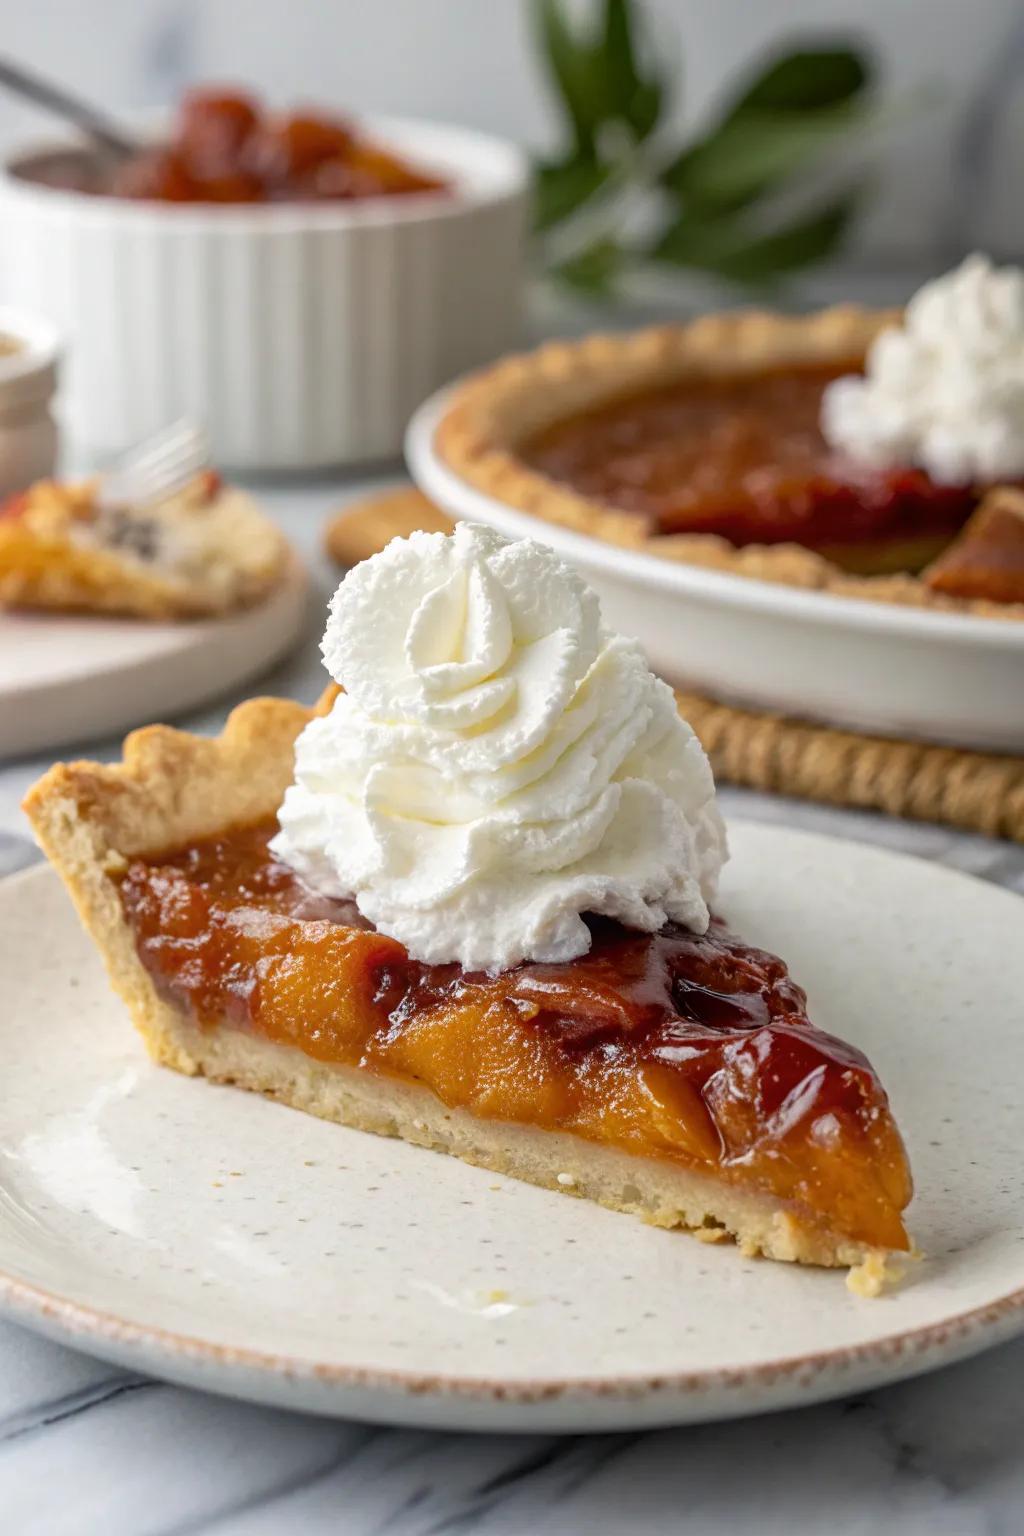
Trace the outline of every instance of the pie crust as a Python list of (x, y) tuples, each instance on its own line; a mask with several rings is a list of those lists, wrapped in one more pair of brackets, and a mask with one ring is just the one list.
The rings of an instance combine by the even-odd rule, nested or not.
[[(313, 712), (289, 701), (257, 698), (234, 710), (221, 737), (210, 741), (158, 725), (136, 732), (126, 740), (123, 763), (109, 766), (85, 762), (55, 765), (30, 792), (24, 804), (42, 847), (66, 884), (82, 921), (100, 949), (112, 981), (155, 1059), (182, 1072), (259, 1091), (327, 1119), (455, 1154), (472, 1163), (632, 1213), (658, 1225), (690, 1227), (710, 1241), (731, 1234), (745, 1251), (788, 1261), (855, 1267), (854, 1288), (874, 1292), (887, 1276), (891, 1255), (808, 1218), (761, 1189), (718, 1179), (701, 1168), (624, 1152), (568, 1133), (478, 1116), (463, 1108), (447, 1106), (425, 1085), (315, 1058), (296, 1048), (223, 1021), (207, 1029), (160, 991), (142, 960), (119, 890), (130, 862), (273, 817), (292, 778), (294, 740)], [(317, 709), (326, 710), (334, 694), (329, 689)]]
[(245, 493), (221, 484), (208, 498), (190, 486), (168, 501), (150, 523), (188, 557), (171, 562), (147, 555), (137, 541), (147, 522), (137, 514), (125, 523), (130, 538), (121, 543), (94, 538), (95, 482), (43, 482), (30, 487), (15, 507), (0, 508), (0, 604), (27, 608), (120, 615), (154, 620), (212, 616), (247, 607), (263, 599), (283, 578), (290, 554), (282, 534)]
[(924, 573), (924, 581), (934, 593), (969, 599), (979, 592), (989, 593), (1008, 604), (1024, 605), (1024, 491), (1002, 486), (990, 493), (965, 525), (961, 534)]
[(324, 547), (329, 557), (339, 565), (349, 568), (377, 553), (394, 538), (404, 538), (418, 531), (452, 533), (453, 522), (415, 488), (403, 486), (348, 504), (328, 520), (324, 533)]
[(553, 341), (530, 353), (508, 357), (459, 385), (435, 432), (435, 451), (464, 481), (526, 513), (600, 539), (662, 558), (848, 597), (1004, 618), (1024, 619), (1024, 604), (944, 594), (913, 575), (852, 576), (816, 552), (795, 543), (736, 547), (714, 533), (657, 533), (640, 515), (615, 509), (552, 479), (528, 465), (516, 447), (547, 426), (613, 399), (680, 380), (750, 375), (791, 366), (836, 365), (858, 368), (877, 333), (899, 319), (901, 311), (839, 306), (810, 315), (790, 316), (768, 311), (743, 311), (708, 316), (686, 325), (668, 325), (625, 334), (595, 334), (577, 341)]

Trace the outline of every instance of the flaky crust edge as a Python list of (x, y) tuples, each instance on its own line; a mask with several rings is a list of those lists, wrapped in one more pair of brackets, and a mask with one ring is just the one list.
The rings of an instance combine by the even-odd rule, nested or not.
[(1024, 605), (960, 599), (933, 592), (923, 581), (909, 574), (862, 576), (849, 574), (820, 554), (796, 544), (734, 546), (716, 534), (656, 534), (640, 515), (615, 510), (552, 480), (525, 464), (515, 449), (526, 436), (567, 415), (636, 390), (686, 378), (733, 376), (791, 364), (835, 363), (857, 367), (879, 331), (899, 320), (902, 311), (844, 305), (797, 317), (760, 309), (709, 315), (692, 322), (550, 342), (532, 351), (505, 358), (459, 384), (436, 430), (434, 444), (439, 457), (466, 482), (521, 511), (590, 536), (663, 559), (862, 600), (1022, 621)]
[(125, 1002), (153, 1058), (187, 1073), (199, 1070), (174, 1048), (177, 1014), (160, 998), (141, 963), (121, 905), (118, 882), (129, 861), (275, 815), (292, 777), (295, 739), (315, 712), (293, 701), (257, 697), (233, 710), (220, 737), (206, 739), (159, 724), (141, 729), (125, 738), (122, 762), (108, 765), (85, 761), (55, 764), (29, 791), (23, 805), (41, 848), (65, 884), (80, 920), (101, 953), (112, 985)]

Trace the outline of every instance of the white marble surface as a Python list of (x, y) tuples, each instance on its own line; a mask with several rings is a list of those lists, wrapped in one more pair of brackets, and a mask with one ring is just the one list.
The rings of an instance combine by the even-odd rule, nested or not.
[[(883, 1529), (905, 1536), (1020, 1536), (1024, 1523), (1024, 1339), (937, 1374), (856, 1399), (785, 1415), (669, 1432), (577, 1439), (440, 1435), (307, 1419), (208, 1397), (129, 1375), (0, 1322), (0, 1533), (4, 1536), (270, 1536), (285, 1532), (437, 1536), (466, 1532), (515, 1536), (529, 1529), (539, 1536), (635, 1536), (679, 1530), (726, 1535), (756, 1529), (764, 1536), (867, 1536)], [(726, 789), (726, 813), (801, 826), (882, 844), (960, 868), (1024, 894), (1024, 847)], [(359, 486), (322, 483), (267, 493), (267, 499), (314, 564), (322, 597), (332, 576), (317, 554), (322, 516)], [(0, 871), (9, 872), (36, 857), (18, 809), (19, 797), (46, 763), (33, 760), (0, 765)], [(317, 606), (304, 647), (259, 686), (312, 699), (320, 688)], [(230, 700), (183, 722), (194, 729), (216, 729)], [(113, 756), (114, 742), (73, 743), (75, 755)]]

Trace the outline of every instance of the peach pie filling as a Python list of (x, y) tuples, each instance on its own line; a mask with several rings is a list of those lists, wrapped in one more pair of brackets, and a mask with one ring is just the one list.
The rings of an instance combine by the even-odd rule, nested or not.
[(496, 976), (415, 962), (399, 943), (371, 929), (352, 904), (316, 896), (267, 850), (276, 825), (263, 824), (129, 865), (120, 893), (142, 962), (163, 997), (204, 1030), (232, 1026), (299, 1049), (316, 1060), (361, 1068), (427, 1087), (444, 1103), (479, 1116), (567, 1132), (626, 1152), (752, 1180), (813, 1222), (816, 1212), (855, 1241), (900, 1250), (908, 1245), (900, 1214), (911, 1193), (908, 1163), (879, 1081), (864, 1056), (810, 1024), (803, 994), (779, 959), (739, 942), (717, 919), (703, 938), (672, 927), (652, 937), (595, 918), (590, 954), (563, 965), (524, 964)]
[(828, 447), (819, 425), (823, 391), (836, 376), (860, 371), (855, 362), (827, 368), (805, 366), (745, 377), (692, 379), (616, 399), (549, 426), (517, 449), (531, 467), (593, 499), (643, 517), (654, 533), (716, 533), (735, 545), (795, 542), (833, 557), (843, 546), (893, 540), (906, 544), (911, 560), (916, 546), (923, 562), (958, 531), (979, 500), (976, 487), (938, 485), (922, 470), (910, 467), (882, 470), (859, 465)]

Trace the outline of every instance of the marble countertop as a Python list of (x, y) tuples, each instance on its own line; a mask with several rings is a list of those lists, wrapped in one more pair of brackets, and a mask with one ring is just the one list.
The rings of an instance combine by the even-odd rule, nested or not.
[[(261, 1536), (293, 1531), (398, 1536), (516, 1536), (528, 1529), (540, 1536), (650, 1536), (675, 1530), (726, 1535), (756, 1529), (764, 1536), (863, 1536), (882, 1529), (904, 1536), (1018, 1536), (1024, 1525), (1024, 1339), (933, 1375), (839, 1403), (774, 1416), (672, 1431), (584, 1438), (487, 1437), (407, 1431), (301, 1417), (206, 1396), (131, 1375), (0, 1322), (0, 1532), (7, 1536)], [(721, 796), (725, 812), (881, 844), (964, 870), (1024, 894), (1024, 848), (984, 838), (726, 789)], [(333, 580), (317, 549), (325, 512), (368, 485), (366, 479), (262, 493), (310, 562), (323, 598)], [(18, 807), (22, 793), (53, 756), (0, 765), (0, 874), (37, 858)], [(317, 649), (323, 605), (314, 604), (305, 643), (254, 688), (312, 700), (323, 684)], [(216, 730), (232, 698), (182, 721), (191, 729)], [(112, 758), (116, 742), (73, 743), (74, 754)]]

